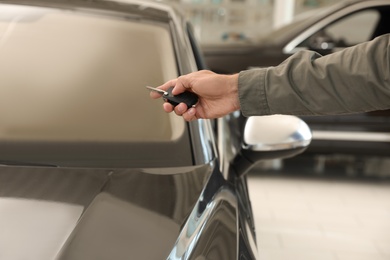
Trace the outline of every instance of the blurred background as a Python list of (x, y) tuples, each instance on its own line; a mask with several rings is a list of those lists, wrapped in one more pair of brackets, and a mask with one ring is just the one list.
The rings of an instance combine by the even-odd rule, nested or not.
[[(390, 122), (386, 112), (362, 117), (348, 118), (338, 117), (324, 123), (313, 125), (314, 132), (325, 128), (329, 130), (341, 122), (350, 122), (349, 126), (343, 125), (341, 129), (358, 132), (355, 138), (333, 140), (331, 145), (326, 138), (322, 139), (323, 143), (313, 143), (317, 147), (293, 159), (266, 161), (261, 163), (250, 173), (249, 180), (250, 191), (256, 219), (258, 243), (261, 259), (282, 260), (390, 260), (390, 183), (389, 130)], [(236, 43), (252, 42), (290, 23), (298, 17), (311, 17), (317, 15), (318, 11), (343, 1), (334, 0), (177, 0), (194, 27), (195, 35), (202, 45), (212, 44), (221, 46)], [(363, 27), (357, 26), (356, 19), (344, 26), (351, 34), (360, 35)], [(370, 8), (364, 12), (364, 24), (378, 23)], [(370, 131), (383, 135), (381, 140), (365, 139)]]
[[(204, 43), (228, 43), (229, 41), (249, 39), (258, 37), (266, 34), (272, 30), (290, 22), (295, 16), (317, 10), (319, 8), (332, 5), (334, 3), (340, 2), (340, 0), (172, 0), (170, 1), (179, 3), (194, 27), (197, 39)], [(237, 35), (229, 39), (228, 35)]]

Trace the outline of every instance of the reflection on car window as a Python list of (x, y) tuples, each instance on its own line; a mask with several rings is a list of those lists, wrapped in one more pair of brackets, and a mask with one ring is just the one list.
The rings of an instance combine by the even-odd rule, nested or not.
[(176, 62), (169, 31), (162, 26), (133, 22), (117, 19), (105, 19), (92, 15), (77, 15), (73, 13), (50, 9), (4, 6), (0, 12), (0, 33), (2, 37), (0, 43), (0, 79), (1, 85), (0, 106), (0, 140), (55, 141), (142, 142), (149, 141), (170, 141), (178, 138), (183, 134), (185, 123), (180, 117), (164, 113), (161, 107), (162, 101), (151, 100), (145, 85), (155, 86), (177, 76)]

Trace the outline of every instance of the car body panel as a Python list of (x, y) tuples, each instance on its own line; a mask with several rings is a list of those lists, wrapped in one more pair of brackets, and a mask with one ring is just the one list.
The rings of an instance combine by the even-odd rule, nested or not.
[[(1, 206), (1, 249), (3, 259), (107, 259), (127, 259), (134, 256), (151, 259), (162, 259), (167, 256), (179, 233), (180, 227), (200, 194), (210, 172), (209, 166), (173, 169), (165, 169), (170, 174), (160, 174), (164, 169), (121, 169), (117, 170), (99, 169), (70, 169), (18, 167), (2, 167), (0, 176)], [(16, 216), (15, 210), (24, 214)], [(151, 245), (155, 250), (147, 250)]]

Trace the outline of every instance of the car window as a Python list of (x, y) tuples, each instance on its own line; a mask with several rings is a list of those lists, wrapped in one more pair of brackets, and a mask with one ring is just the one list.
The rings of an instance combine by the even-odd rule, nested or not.
[[(368, 9), (350, 14), (322, 28), (297, 46), (302, 47), (310, 48), (316, 42), (331, 42), (334, 47), (347, 47), (351, 46), (370, 40), (377, 26), (381, 16), (378, 10), (372, 9)], [(353, 30), (350, 28), (359, 28), (359, 30)]]
[[(345, 45), (347, 46), (351, 46), (370, 40), (373, 33), (378, 23), (380, 16), (379, 12), (376, 10), (365, 10), (350, 15), (328, 26), (324, 29), (325, 33), (336, 43), (336, 47)], [(357, 30), (351, 30), (351, 28), (360, 28)]]
[[(136, 160), (141, 165), (153, 165), (153, 161), (169, 164), (164, 156), (157, 153), (176, 144), (181, 148), (176, 152), (182, 154), (177, 161), (171, 160), (173, 165), (191, 163), (191, 157), (185, 122), (173, 113), (167, 114), (161, 108), (162, 100), (151, 100), (146, 85), (156, 86), (178, 75), (175, 53), (168, 25), (146, 22), (140, 22), (123, 19), (117, 17), (78, 13), (46, 8), (18, 7), (5, 4), (0, 10), (0, 87), (0, 142), (5, 143), (45, 144), (52, 143), (63, 144), (67, 143), (100, 145), (104, 151), (104, 144), (110, 144), (111, 149), (116, 144), (124, 145), (131, 144), (125, 149), (128, 153), (133, 147)], [(7, 154), (3, 147), (0, 153)], [(23, 159), (29, 161), (28, 157)]]

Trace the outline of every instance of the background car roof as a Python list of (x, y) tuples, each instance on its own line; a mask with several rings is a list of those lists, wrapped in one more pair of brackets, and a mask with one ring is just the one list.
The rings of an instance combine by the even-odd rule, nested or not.
[(296, 17), (293, 22), (284, 26), (265, 35), (256, 40), (261, 44), (266, 45), (270, 43), (275, 44), (279, 44), (283, 45), (285, 44), (298, 34), (303, 31), (310, 27), (314, 24), (322, 20), (326, 17), (331, 15), (349, 6), (362, 3), (367, 3), (378, 4), (389, 3), (390, 5), (390, 0), (345, 0), (347, 1), (342, 1), (330, 6), (319, 9), (316, 9), (313, 13), (305, 13), (301, 15)]

